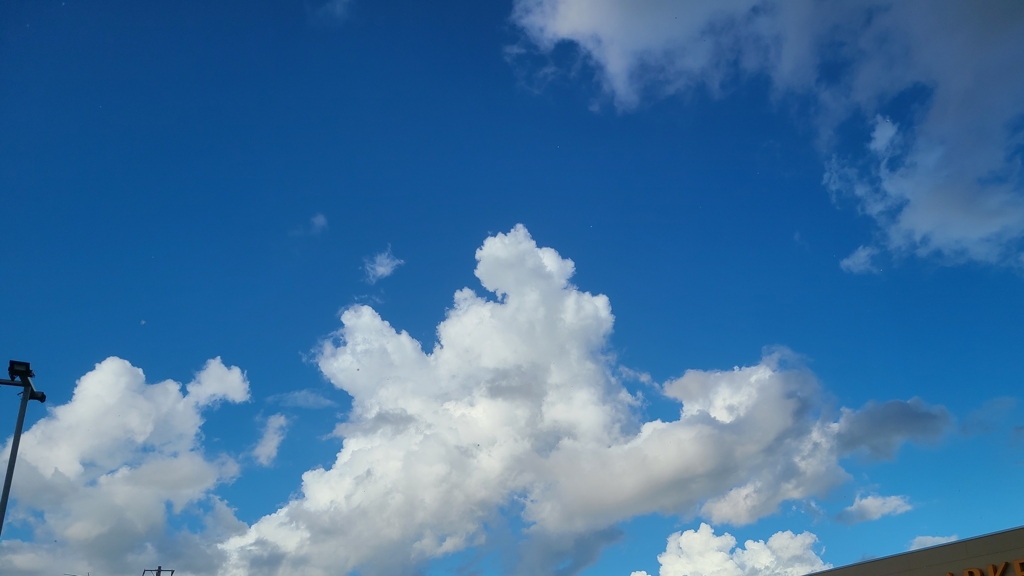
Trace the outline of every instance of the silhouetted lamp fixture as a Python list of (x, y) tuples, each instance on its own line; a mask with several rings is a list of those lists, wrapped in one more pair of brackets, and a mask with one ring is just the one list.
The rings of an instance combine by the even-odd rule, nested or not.
[(8, 373), (11, 380), (21, 376), (34, 377), (34, 372), (31, 370), (30, 363), (27, 362), (11, 360), (9, 363)]
[(17, 455), (23, 428), (26, 411), (29, 400), (36, 400), (43, 404), (46, 398), (45, 393), (35, 390), (31, 378), (35, 376), (28, 362), (10, 360), (8, 371), (9, 380), (0, 379), (0, 385), (17, 386), (23, 388), (21, 403), (11, 447), (3, 489), (0, 499), (0, 534), (2, 532)]

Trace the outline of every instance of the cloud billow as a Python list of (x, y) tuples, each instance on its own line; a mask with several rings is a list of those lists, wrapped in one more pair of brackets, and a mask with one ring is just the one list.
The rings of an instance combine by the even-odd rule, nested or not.
[[(797, 535), (789, 531), (777, 532), (767, 542), (748, 540), (743, 547), (738, 547), (736, 539), (727, 533), (717, 537), (709, 525), (702, 523), (698, 529), (674, 533), (668, 538), (666, 551), (658, 556), (661, 576), (803, 576), (833, 567), (823, 562), (813, 549), (817, 537), (807, 532)], [(646, 571), (633, 572), (630, 576), (650, 576)]]
[[(0, 574), (15, 576), (61, 573), (71, 566), (85, 566), (84, 572), (133, 573), (138, 565), (160, 558), (177, 561), (179, 568), (199, 574), (214, 573), (222, 559), (215, 542), (241, 527), (225, 504), (211, 494), (215, 487), (238, 476), (240, 466), (226, 455), (210, 460), (201, 447), (202, 413), (222, 402), (240, 403), (249, 399), (249, 385), (240, 368), (224, 366), (220, 358), (211, 359), (185, 388), (173, 380), (148, 385), (141, 370), (113, 356), (102, 362), (78, 381), (71, 401), (53, 408), (24, 434), (12, 494), (15, 506), (7, 522), (28, 522), (37, 538), (36, 544), (7, 539), (0, 542)], [(188, 509), (199, 513), (206, 530), (200, 533), (176, 532), (166, 529), (168, 513), (179, 515)], [(3, 452), (9, 453), (10, 440)]]
[(477, 278), (493, 296), (484, 298), (468, 288), (459, 290), (429, 352), (406, 332), (397, 330), (368, 306), (353, 306), (342, 314), (342, 328), (321, 349), (318, 364), (329, 381), (352, 396), (352, 414), (334, 431), (344, 442), (332, 467), (306, 471), (298, 497), (220, 546), (229, 559), (223, 574), (330, 574), (357, 569), (363, 574), (394, 573), (486, 541), (486, 525), (503, 514), (517, 513), (525, 524), (522, 564), (510, 572), (553, 573), (556, 566), (584, 567), (614, 537), (616, 523), (651, 512), (699, 516), (716, 523), (748, 524), (775, 512), (782, 502), (818, 496), (848, 479), (838, 459), (862, 450), (887, 456), (904, 440), (934, 438), (936, 425), (930, 416), (943, 411), (919, 401), (885, 403), (884, 408), (899, 405), (908, 425), (868, 436), (859, 426), (879, 409), (846, 410), (838, 423), (822, 417), (817, 379), (786, 350), (769, 351), (757, 365), (725, 371), (691, 370), (659, 387), (664, 396), (681, 404), (677, 421), (643, 421), (638, 416), (640, 399), (623, 388), (607, 350), (614, 319), (607, 297), (582, 291), (569, 282), (576, 268), (551, 248), (538, 247), (524, 227), (520, 226), (487, 239), (477, 253)]
[[(409, 573), (433, 559), (486, 543), (496, 522), (522, 524), (511, 574), (569, 574), (581, 571), (622, 535), (618, 523), (650, 512), (701, 518), (717, 524), (744, 525), (776, 512), (783, 502), (813, 498), (848, 480), (840, 459), (855, 454), (890, 459), (905, 441), (935, 441), (953, 425), (946, 410), (918, 400), (869, 403), (859, 410), (841, 409), (838, 420), (827, 417), (816, 377), (785, 349), (768, 350), (757, 364), (726, 370), (692, 370), (651, 388), (679, 406), (678, 419), (645, 421), (640, 400), (624, 387), (608, 346), (614, 320), (608, 298), (573, 286), (574, 264), (551, 248), (539, 247), (523, 226), (487, 239), (477, 251), (476, 274), (488, 296), (466, 288), (457, 291), (430, 351), (366, 306), (352, 306), (341, 315), (342, 327), (320, 349), (317, 362), (326, 379), (352, 397), (352, 412), (333, 431), (343, 444), (331, 467), (305, 471), (300, 489), (288, 503), (249, 526), (237, 520), (230, 506), (214, 495), (216, 487), (240, 475), (241, 468), (230, 456), (208, 457), (202, 445), (203, 414), (220, 403), (248, 401), (250, 388), (243, 372), (214, 358), (185, 387), (173, 381), (147, 384), (141, 370), (113, 357), (79, 379), (71, 402), (53, 408), (25, 433), (11, 520), (31, 525), (35, 541), (0, 540), (0, 572), (17, 576), (39, 576), (77, 566), (83, 571), (118, 573), (159, 560), (200, 576), (323, 576), (357, 570), (363, 575)], [(731, 572), (743, 575), (755, 560), (772, 563), (781, 575), (815, 560), (812, 535), (781, 534), (730, 553), (735, 541), (704, 529), (673, 535), (665, 562), (685, 565), (685, 542), (713, 538)], [(261, 465), (271, 465), (290, 421), (283, 414), (270, 416), (251, 457)], [(853, 522), (909, 510), (902, 497), (860, 497), (846, 513)], [(282, 405), (320, 407), (325, 399), (306, 390), (273, 398)]]

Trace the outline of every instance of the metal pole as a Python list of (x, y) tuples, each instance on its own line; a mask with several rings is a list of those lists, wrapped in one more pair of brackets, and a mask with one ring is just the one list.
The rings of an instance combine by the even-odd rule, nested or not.
[(17, 454), (19, 448), (28, 402), (30, 398), (33, 387), (28, 377), (22, 376), (22, 379), (25, 384), (22, 393), (22, 397), (10, 454), (2, 494), (0, 497), (0, 534), (2, 532), (13, 476)]

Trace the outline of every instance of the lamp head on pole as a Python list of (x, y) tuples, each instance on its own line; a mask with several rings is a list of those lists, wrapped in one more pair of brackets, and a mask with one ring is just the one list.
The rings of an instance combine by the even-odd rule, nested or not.
[(35, 376), (30, 367), (30, 363), (21, 361), (11, 360), (9, 363), (8, 373), (11, 380), (18, 378), (33, 377)]

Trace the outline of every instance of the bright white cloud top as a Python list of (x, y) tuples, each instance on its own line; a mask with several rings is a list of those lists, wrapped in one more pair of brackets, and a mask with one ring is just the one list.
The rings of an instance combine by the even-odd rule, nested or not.
[[(34, 545), (4, 539), (0, 549), (0, 574), (52, 574), (69, 566), (88, 565), (93, 572), (134, 572), (135, 566), (157, 558), (158, 549), (165, 557), (186, 554), (195, 568), (212, 574), (216, 564), (215, 543), (221, 520), (234, 521), (220, 500), (209, 498), (212, 488), (237, 476), (240, 466), (227, 455), (212, 459), (204, 454), (201, 445), (202, 412), (223, 401), (240, 403), (249, 399), (249, 384), (239, 367), (226, 367), (218, 357), (209, 361), (185, 388), (173, 380), (147, 385), (142, 371), (119, 358), (108, 358), (79, 380), (69, 403), (48, 409), (48, 415), (24, 433), (12, 494), (17, 503), (12, 517), (26, 519), (38, 536)], [(178, 514), (202, 501), (208, 505), (207, 534), (166, 534), (167, 513)], [(10, 440), (3, 450), (9, 454)]]
[[(547, 572), (581, 541), (599, 539), (617, 522), (650, 512), (684, 513), (697, 507), (704, 518), (743, 525), (775, 511), (782, 501), (818, 495), (848, 478), (838, 463), (840, 456), (882, 440), (850, 424), (878, 412), (880, 405), (846, 413), (840, 423), (820, 419), (818, 386), (812, 374), (792, 362), (785, 350), (769, 354), (756, 366), (721, 372), (692, 371), (664, 385), (661, 392), (683, 404), (679, 420), (642, 422), (634, 414), (640, 399), (629, 394), (618, 380), (606, 344), (614, 322), (608, 298), (581, 291), (569, 282), (575, 265), (550, 248), (539, 248), (522, 226), (488, 239), (477, 252), (477, 276), (493, 298), (484, 298), (467, 288), (457, 292), (453, 306), (437, 329), (438, 341), (429, 353), (404, 331), (398, 331), (367, 306), (353, 306), (342, 315), (343, 328), (322, 349), (319, 366), (330, 381), (353, 396), (353, 413), (336, 431), (345, 443), (333, 466), (304, 473), (301, 496), (222, 546), (230, 555), (231, 574), (323, 574), (356, 568), (385, 572), (479, 544), (485, 537), (484, 524), (507, 506), (519, 506), (531, 538), (543, 542), (519, 570)], [(948, 414), (919, 403), (898, 403), (923, 418), (904, 429), (883, 431), (886, 443), (937, 435), (949, 422)]]
[[(817, 541), (816, 536), (808, 532), (797, 535), (789, 531), (775, 533), (767, 542), (748, 540), (742, 548), (737, 547), (736, 539), (727, 533), (717, 537), (709, 525), (702, 523), (698, 529), (674, 533), (668, 538), (666, 551), (658, 556), (660, 567), (659, 576), (800, 576), (832, 567), (824, 563), (812, 549)], [(633, 572), (630, 576), (650, 576), (646, 571)]]
[[(843, 409), (837, 422), (825, 416), (817, 378), (786, 350), (769, 351), (757, 365), (722, 371), (692, 370), (651, 390), (681, 404), (678, 419), (645, 421), (638, 416), (641, 399), (624, 388), (608, 342), (614, 319), (608, 297), (583, 291), (570, 283), (575, 264), (550, 248), (539, 247), (523, 226), (487, 239), (476, 253), (476, 274), (489, 297), (465, 288), (458, 291), (430, 351), (366, 306), (352, 306), (341, 315), (342, 327), (320, 350), (318, 366), (331, 383), (352, 396), (352, 411), (334, 433), (344, 441), (332, 467), (304, 472), (298, 496), (245, 529), (209, 491), (239, 472), (232, 459), (207, 460), (199, 445), (200, 410), (220, 400), (246, 401), (249, 389), (241, 371), (211, 360), (183, 395), (175, 382), (145, 385), (141, 371), (118, 359), (107, 360), (80, 381), (72, 402), (56, 408), (26, 434), (26, 460), (17, 495), (20, 514), (43, 513), (40, 529), (58, 541), (53, 545), (4, 542), (4, 573), (39, 574), (55, 566), (47, 557), (77, 558), (91, 566), (113, 568), (153, 556), (155, 547), (193, 573), (242, 575), (331, 574), (357, 569), (363, 574), (394, 573), (486, 541), (485, 525), (503, 514), (516, 514), (527, 527), (516, 573), (545, 574), (569, 559), (582, 565), (615, 535), (615, 524), (646, 513), (697, 515), (714, 523), (748, 524), (777, 511), (781, 503), (820, 495), (849, 479), (839, 460), (852, 452), (887, 458), (906, 440), (932, 440), (944, 433), (952, 421), (946, 411), (917, 399), (869, 404), (859, 410)], [(821, 565), (810, 549), (815, 536), (784, 533), (734, 552), (735, 540), (703, 528), (674, 535), (662, 561), (664, 574), (675, 574), (689, 562), (723, 561), (741, 575), (763, 565), (787, 575), (790, 566)], [(166, 529), (165, 505), (175, 512), (205, 501), (206, 531)], [(270, 418), (257, 459), (270, 461), (285, 424)], [(693, 539), (710, 540), (725, 557), (707, 560), (692, 555)], [(58, 451), (41, 449), (45, 438), (80, 438)], [(124, 420), (109, 418), (116, 406), (133, 406)]]
[[(735, 76), (768, 75), (776, 96), (812, 97), (818, 112), (816, 118), (826, 156), (833, 157), (834, 129), (849, 117), (873, 118), (874, 134), (865, 144), (863, 161), (834, 158), (824, 180), (833, 193), (851, 196), (880, 227), (880, 245), (900, 254), (937, 255), (950, 262), (969, 260), (1024, 266), (1020, 243), (1024, 233), (1024, 189), (1021, 184), (1019, 119), (1024, 112), (1024, 75), (1011, 73), (1024, 61), (1024, 6), (1019, 2), (962, 3), (956, 2), (860, 0), (839, 5), (810, 1), (737, 0), (733, 1), (591, 0), (516, 0), (513, 18), (535, 46), (548, 53), (562, 42), (574, 43), (597, 70), (599, 81), (621, 110), (634, 108), (646, 97), (682, 93), (703, 85), (719, 95)], [(922, 93), (920, 109), (896, 123), (886, 116), (897, 96)], [(870, 248), (860, 247), (843, 266), (854, 273), (873, 270)]]

